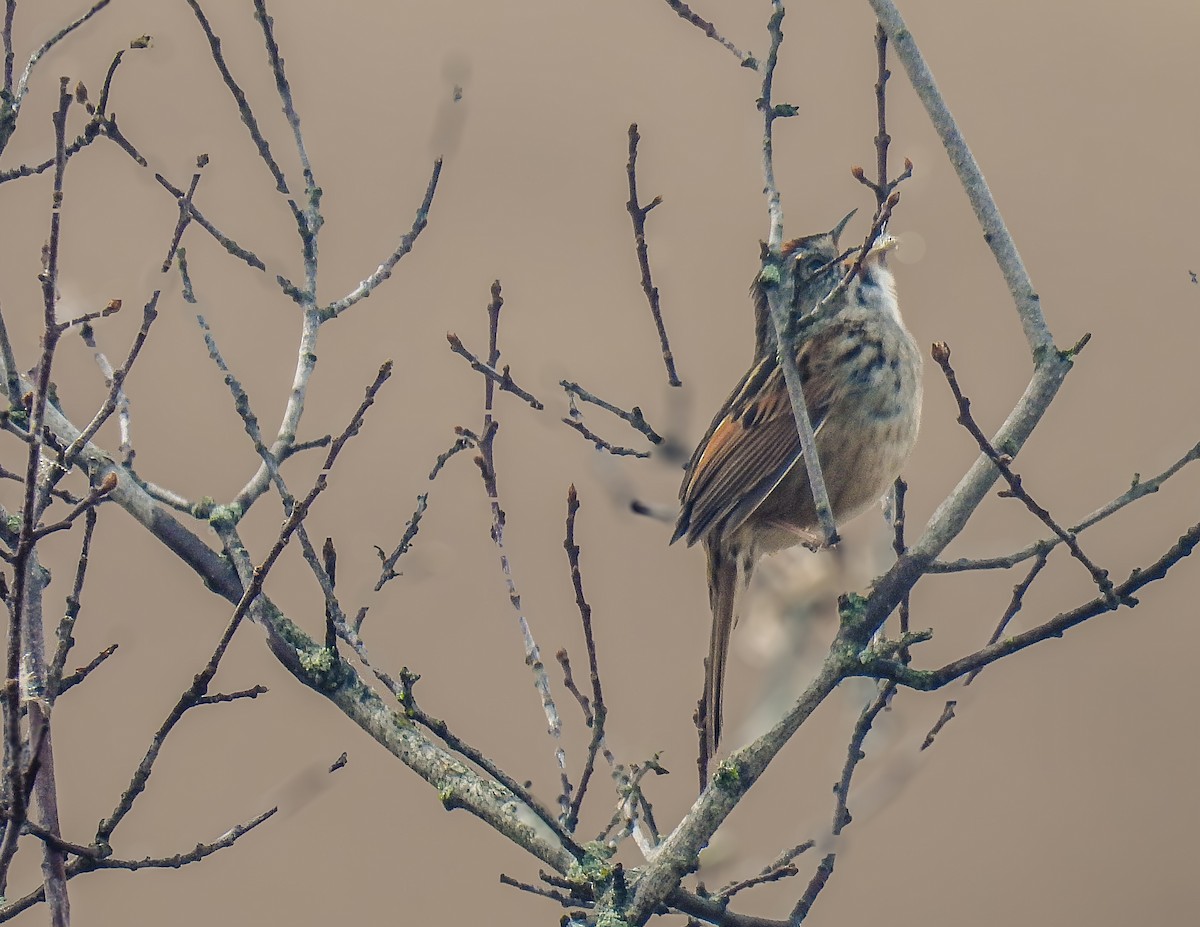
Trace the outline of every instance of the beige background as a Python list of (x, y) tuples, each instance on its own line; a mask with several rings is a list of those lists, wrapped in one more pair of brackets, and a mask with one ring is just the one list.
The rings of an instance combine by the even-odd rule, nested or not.
[[(558, 774), (495, 559), (478, 473), (464, 454), (430, 487), (424, 476), (457, 424), (478, 425), (481, 382), (444, 345), (447, 328), (482, 352), (488, 284), (505, 282), (504, 362), (551, 407), (540, 415), (502, 396), (499, 463), (510, 554), (529, 619), (547, 658), (561, 645), (584, 660), (561, 544), (566, 484), (580, 486), (580, 541), (611, 711), (610, 746), (627, 763), (659, 751), (674, 775), (651, 784), (660, 825), (668, 829), (694, 798), (692, 713), (708, 631), (701, 554), (665, 546), (668, 528), (624, 511), (623, 493), (669, 504), (679, 472), (667, 463), (601, 460), (565, 426), (558, 379), (569, 376), (691, 443), (751, 355), (747, 287), (766, 225), (760, 178), (756, 77), (657, 2), (408, 3), (275, 3), (273, 10), (324, 201), (321, 296), (334, 299), (372, 271), (409, 225), (437, 151), (449, 155), (428, 230), (389, 284), (323, 332), (303, 438), (340, 429), (379, 362), (393, 356), (397, 371), (309, 524), (338, 539), (345, 605), (371, 604), (366, 637), (380, 664), (422, 672), (422, 702), (553, 802)], [(1175, 460), (1200, 434), (1193, 394), (1200, 311), (1194, 170), (1198, 144), (1195, 55), (1200, 6), (1172, 0), (1139, 5), (908, 1), (904, 11), (1013, 229), (1059, 344), (1095, 335), (1019, 465), (1029, 488), (1069, 522)], [(914, 750), (946, 696), (904, 694), (872, 744), (835, 875), (809, 923), (1126, 924), (1177, 920), (1193, 907), (1198, 749), (1192, 710), (1198, 565), (1192, 560), (1142, 595), (1142, 607), (1105, 617), (989, 670), (960, 700), (960, 716), (926, 755)], [(264, 682), (268, 697), (192, 713), (173, 737), (114, 849), (124, 857), (180, 852), (279, 801), (284, 813), (216, 859), (178, 871), (93, 874), (70, 883), (77, 923), (243, 924), (556, 922), (559, 909), (496, 884), (498, 871), (535, 881), (537, 865), (465, 813), (445, 814), (427, 786), (274, 665), (254, 628), (242, 629), (217, 681), (226, 691)], [(62, 292), (72, 314), (121, 297), (128, 310), (101, 328), (102, 345), (119, 358), (153, 287), (167, 289), (147, 353), (129, 382), (140, 473), (192, 497), (229, 498), (253, 471), (254, 455), (193, 320), (202, 311), (268, 429), (278, 420), (293, 366), (298, 313), (267, 276), (231, 261), (196, 227), (185, 238), (200, 305), (183, 304), (176, 274), (157, 274), (176, 215), (172, 199), (113, 145), (97, 144), (69, 167)], [(210, 652), (230, 610), (122, 512), (102, 518), (72, 666), (114, 641), (120, 652), (54, 714), (65, 834), (84, 841), (109, 810), (156, 727)], [(295, 280), (301, 273), (289, 213), (257, 159), (184, 3), (118, 2), (44, 60), (2, 168), (47, 157), (57, 75), (85, 80), (95, 98), (110, 56), (136, 34), (154, 35), (152, 50), (129, 54), (116, 79), (113, 109), (155, 169), (186, 187), (196, 153), (211, 154), (196, 204), (230, 234)], [(920, 342), (947, 340), (981, 423), (994, 429), (1025, 385), (1031, 366), (1005, 289), (934, 134), (899, 72), (890, 98), (894, 156), (917, 164), (892, 229), (904, 237), (898, 270), (904, 311)], [(804, 114), (778, 127), (779, 172), (791, 233), (811, 232), (870, 202), (848, 167), (873, 164), (873, 26), (868, 5), (822, 2), (793, 7), (776, 92)], [(826, 830), (858, 692), (845, 692), (815, 718), (724, 828), (708, 884), (755, 872), (780, 849)], [(38, 255), (47, 224), (47, 178), (2, 187), (1, 302), (24, 366), (35, 360)], [(1018, 574), (928, 579), (914, 597), (914, 625), (936, 628), (917, 661), (930, 667), (984, 642)], [(1087, 550), (1118, 577), (1156, 558), (1196, 517), (1200, 473), (1186, 471), (1160, 493), (1086, 536)], [(636, 119), (643, 134), (641, 189), (666, 201), (650, 218), (652, 259), (685, 390), (669, 392), (637, 278), (625, 201), (626, 126)], [(939, 376), (928, 375), (924, 433), (909, 469), (911, 524), (919, 528), (974, 456)], [(290, 178), (299, 176), (248, 4), (209, 3), (214, 25)], [(1039, 527), (1015, 501), (989, 499), (950, 554), (1001, 554), (1039, 536)], [(1090, 596), (1086, 573), (1059, 553), (1028, 602), (1021, 628)], [(86, 350), (72, 338), (55, 369), (66, 410), (87, 419), (103, 385)], [(424, 490), (431, 504), (404, 577), (374, 596), (375, 544), (391, 548)], [(320, 594), (292, 555), (267, 589), (312, 634), (321, 628)], [(738, 45), (764, 53), (767, 3), (697, 3)], [(731, 667), (730, 719), (744, 718), (759, 695), (752, 632), (743, 631)], [(20, 7), (17, 60), (83, 7), (73, 2)], [(806, 856), (800, 878), (741, 899), (737, 909), (784, 917), (817, 861)], [(260, 557), (279, 525), (279, 504), (268, 496), (255, 507), (245, 531)], [(566, 696), (560, 700), (574, 779), (586, 734)], [(65, 594), (75, 539), (59, 535), (45, 553)], [(611, 796), (601, 775), (581, 833), (590, 836), (608, 819)], [(635, 437), (592, 410), (588, 424), (619, 441)], [(288, 465), (293, 489), (307, 487), (316, 459)], [(350, 767), (326, 780), (319, 771), (346, 749)], [(10, 894), (35, 884), (23, 869)]]

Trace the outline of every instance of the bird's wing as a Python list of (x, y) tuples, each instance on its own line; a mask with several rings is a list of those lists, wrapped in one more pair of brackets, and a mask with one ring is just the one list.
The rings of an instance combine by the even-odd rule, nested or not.
[[(689, 545), (703, 538), (718, 524), (726, 531), (734, 530), (757, 509), (801, 457), (801, 447), (781, 368), (774, 357), (767, 357), (754, 367), (730, 395), (689, 464), (681, 490), (681, 510), (673, 541), (685, 536)], [(838, 393), (837, 378), (829, 375), (828, 343), (832, 332), (824, 331), (813, 334), (800, 345), (797, 360), (813, 430), (820, 429)]]

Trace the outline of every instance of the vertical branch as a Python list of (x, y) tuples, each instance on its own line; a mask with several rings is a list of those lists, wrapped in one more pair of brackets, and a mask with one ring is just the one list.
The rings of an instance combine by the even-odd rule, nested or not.
[[(14, 588), (9, 603), (10, 614), (5, 677), (5, 790), (10, 800), (10, 812), (0, 848), (0, 895), (4, 895), (17, 838), (27, 816), (30, 785), (22, 769), (23, 756), (20, 714), (24, 693), (29, 710), (30, 737), (36, 727), (39, 741), (37, 760), (40, 767), (50, 757), (49, 718), (36, 701), (45, 695), (36, 686), (45, 682), (44, 652), (41, 646), (41, 570), (36, 558), (36, 529), (42, 506), (41, 479), (43, 438), (54, 354), (63, 329), (57, 322), (57, 287), (66, 150), (65, 133), (67, 115), (72, 99), (67, 87), (68, 78), (61, 77), (59, 101), (53, 120), (56, 145), (49, 238), (44, 253), (44, 269), (39, 276), (43, 295), (42, 351), (37, 370), (29, 414), (29, 439), (21, 523), (13, 562)], [(46, 896), (52, 903), (52, 921), (57, 927), (70, 921), (61, 853), (43, 843)], [(39, 802), (47, 829), (59, 835), (52, 764), (43, 770), (44, 789), (39, 792)]]
[(640, 205), (637, 188), (636, 164), (640, 137), (636, 123), (631, 123), (628, 132), (629, 143), (628, 148), (627, 175), (630, 197), (626, 205), (632, 220), (635, 238), (635, 248), (641, 273), (641, 284), (648, 301), (651, 313), (659, 336), (663, 359), (667, 372), (669, 385), (674, 387), (683, 386), (676, 371), (661, 311), (658, 288), (653, 285), (645, 236), (645, 220), (650, 211), (662, 203), (662, 197), (656, 196), (644, 207)]
[(1015, 304), (1027, 341), (1036, 361), (1040, 360), (1040, 353), (1054, 349), (1053, 339), (1040, 307), (1040, 302), (1019, 253), (980, 168), (961, 133), (912, 35), (892, 0), (869, 0), (880, 23), (901, 60), (912, 84), (944, 146), (977, 217), (985, 238), (1004, 276)]
[[(592, 732), (585, 763), (576, 792), (564, 823), (567, 829), (573, 832), (578, 822), (580, 810), (594, 769), (596, 757), (604, 741), (607, 708), (603, 696), (591, 620), (592, 614), (591, 608), (584, 595), (579, 559), (580, 549), (575, 540), (575, 520), (580, 505), (575, 487), (572, 483), (568, 491), (566, 533), (564, 545), (568, 558), (572, 582), (583, 628), (586, 649), (588, 656), (592, 697), (589, 722)], [(559, 657), (565, 669), (570, 665), (565, 662), (565, 652)], [(586, 699), (580, 701), (587, 711)]]
[(323, 221), (319, 211), (321, 191), (317, 185), (304, 142), (298, 114), (295, 108), (290, 86), (285, 73), (283, 59), (273, 31), (273, 19), (267, 13), (265, 0), (254, 0), (255, 16), (262, 28), (269, 60), (284, 113), (292, 130), (295, 144), (305, 183), (305, 206), (296, 215), (302, 242), (306, 278), (305, 293), (312, 302), (316, 301), (317, 255), (317, 237)]
[(878, 76), (875, 88), (878, 132), (874, 139), (877, 156), (876, 183), (875, 192), (877, 207), (877, 215), (883, 209), (888, 195), (888, 152), (891, 139), (886, 127), (886, 85), (891, 73), (887, 66), (887, 35), (882, 25), (877, 23), (875, 35), (875, 45), (877, 53)]
[[(527, 662), (534, 674), (535, 685), (540, 695), (547, 720), (549, 733), (557, 739), (561, 733), (561, 721), (549, 685), (548, 675), (540, 658), (540, 650), (533, 636), (523, 610), (504, 543), (505, 513), (500, 502), (494, 458), (494, 439), (499, 426), (493, 414), (495, 387), (492, 377), (485, 377), (484, 427), (478, 446), (480, 452), (475, 461), (481, 472), (492, 513), (492, 538), (499, 552), (502, 571), (511, 603), (516, 611), (523, 639)], [(487, 308), (489, 321), (489, 344), (488, 363), (493, 370), (499, 361), (498, 334), (500, 312), (504, 302), (499, 280), (494, 280), (491, 289), (491, 299)], [(565, 752), (560, 746), (555, 752), (560, 769), (565, 769)]]
[(4, 65), (3, 88), (6, 94), (11, 96), (13, 92), (13, 71), (15, 56), (12, 37), (13, 22), (16, 10), (16, 0), (5, 0), (5, 13), (2, 34), (2, 39), (4, 55)]
[(773, 160), (773, 126), (775, 118), (783, 113), (777, 113), (772, 101), (773, 79), (783, 35), (781, 26), (785, 13), (781, 0), (772, 0), (773, 11), (768, 23), (770, 46), (763, 73), (762, 90), (758, 105), (764, 119), (763, 151), (764, 189), (767, 199), (770, 224), (768, 244), (772, 254), (777, 254), (783, 245), (783, 212), (781, 198), (775, 178)]
[(775, 333), (779, 359), (792, 406), (805, 464), (825, 546), (834, 546), (839, 538), (815, 445), (815, 436), (804, 395), (789, 324), (794, 298), (795, 279), (790, 269), (784, 266), (781, 251), (783, 240), (783, 212), (781, 198), (775, 178), (773, 160), (773, 126), (776, 118), (797, 115), (796, 107), (789, 105), (775, 105), (772, 98), (774, 74), (783, 40), (782, 23), (785, 13), (781, 0), (772, 0), (772, 14), (767, 24), (771, 42), (763, 70), (762, 91), (757, 105), (763, 116), (763, 157), (764, 189), (767, 199), (770, 226), (762, 276)]

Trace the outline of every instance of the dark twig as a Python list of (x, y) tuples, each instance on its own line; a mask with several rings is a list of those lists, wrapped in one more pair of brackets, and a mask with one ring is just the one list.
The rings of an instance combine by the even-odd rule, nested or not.
[[(1197, 443), (1163, 472), (1148, 480), (1142, 480), (1140, 474), (1135, 474), (1129, 490), (1098, 509), (1067, 530), (1074, 536), (1104, 520), (1129, 504), (1158, 491), (1164, 483), (1190, 462), (1200, 459), (1200, 443)], [(927, 572), (942, 573), (981, 569), (1008, 569), (1020, 563), (1048, 552), (1060, 543), (1059, 538), (1044, 538), (1021, 550), (1003, 557), (972, 559), (963, 558), (952, 561), (935, 561), (927, 567)]]
[[(332, 593), (336, 586), (336, 576), (337, 556), (336, 549), (332, 537), (327, 537), (321, 550), (322, 567), (328, 582), (329, 592)], [(325, 615), (326, 627), (325, 648), (332, 652), (336, 651), (338, 638), (337, 625), (338, 616), (334, 607), (336, 603), (331, 601), (331, 596), (327, 595)]]
[(886, 127), (886, 86), (891, 74), (887, 64), (887, 36), (882, 25), (876, 24), (875, 43), (877, 55), (877, 80), (875, 86), (878, 131), (875, 140), (877, 155), (877, 175), (875, 192), (877, 203), (877, 208), (881, 209), (891, 191), (888, 187), (888, 151), (891, 139)]
[(1068, 548), (1073, 556), (1085, 567), (1111, 607), (1116, 607), (1118, 603), (1114, 593), (1114, 586), (1106, 571), (1095, 565), (1082, 550), (1075, 536), (1059, 525), (1045, 508), (1038, 504), (1023, 487), (1021, 477), (1013, 472), (1010, 466), (1012, 458), (1009, 454), (1002, 454), (993, 445), (975, 421), (970, 410), (970, 400), (963, 395), (950, 362), (950, 350), (946, 342), (936, 342), (933, 347), (933, 358), (941, 368), (958, 405), (959, 415), (957, 420), (974, 438), (982, 451), (994, 464), (1009, 487), (1009, 494), (1023, 502), (1028, 510), (1046, 525)]
[(760, 871), (757, 876), (745, 880), (732, 882), (720, 890), (714, 897), (718, 900), (727, 900), (740, 891), (765, 883), (796, 875), (798, 871), (792, 861), (816, 844), (812, 839), (787, 850)]
[[(989, 646), (998, 641), (1022, 606), (1025, 595), (1048, 561), (1049, 550), (1044, 550), (1039, 555), (1023, 579), (1014, 586), (1012, 598), (988, 640)], [(955, 715), (956, 700), (948, 700), (941, 715), (924, 739), (920, 749), (923, 750), (932, 745), (937, 735)], [(982, 670), (977, 669), (969, 674), (964, 682), (964, 686), (970, 685)]]
[[(231, 828), (217, 840), (209, 843), (199, 843), (190, 851), (168, 857), (147, 857), (136, 860), (103, 855), (92, 848), (85, 848), (59, 841), (57, 843), (72, 852), (85, 849), (91, 852), (81, 854), (67, 866), (66, 875), (68, 879), (83, 873), (101, 869), (121, 869), (131, 871), (150, 868), (177, 869), (184, 865), (200, 861), (223, 849), (230, 847), (239, 839), (275, 814), (278, 808), (271, 808), (248, 821)], [(6, 921), (36, 904), (45, 901), (45, 887), (40, 887), (30, 893), (7, 904), (0, 914), (0, 922)]]
[[(899, 475), (894, 482), (892, 502), (893, 550), (898, 560), (907, 553), (907, 545), (905, 540), (906, 514), (905, 505), (908, 485)], [(910, 594), (906, 591), (898, 606), (899, 631), (901, 638), (910, 631)], [(910, 659), (907, 647), (900, 652), (900, 659), (907, 663)]]
[[(1045, 566), (1050, 552), (1045, 552), (1039, 555), (1021, 582), (1014, 586), (1012, 598), (988, 640), (988, 645), (994, 644), (1003, 635), (1011, 621), (1021, 609), (1025, 595), (1033, 582)], [(968, 676), (964, 684), (969, 686), (980, 672), (976, 670)]]
[(455, 430), (458, 435), (455, 441), (447, 450), (438, 455), (428, 477), (430, 481), (435, 480), (441, 470), (453, 456), (466, 449), (477, 446), (478, 438), (470, 431), (460, 427)]
[(142, 322), (124, 361), (113, 373), (109, 385), (109, 394), (91, 421), (65, 451), (62, 460), (63, 472), (70, 468), (88, 443), (116, 410), (123, 393), (123, 385), (147, 338), (151, 327), (157, 316), (157, 304), (161, 291), (155, 290), (144, 308)]
[(556, 658), (562, 668), (564, 677), (563, 684), (566, 689), (577, 701), (581, 708), (586, 726), (592, 728), (594, 721), (590, 698), (580, 690), (575, 682), (568, 652), (564, 647), (556, 653)]
[(120, 311), (123, 304), (121, 299), (113, 299), (102, 309), (86, 313), (65, 322), (59, 323), (60, 332), (64, 332), (71, 328), (84, 326), (93, 321), (110, 316)]
[[(533, 673), (536, 688), (540, 695), (550, 734), (557, 739), (561, 734), (561, 723), (549, 685), (549, 679), (540, 657), (540, 651), (525, 616), (504, 542), (506, 516), (500, 501), (494, 457), (494, 441), (499, 425), (493, 414), (496, 380), (488, 375), (484, 377), (484, 426), (478, 443), (479, 453), (474, 460), (480, 471), (492, 516), (491, 536), (499, 554), (501, 569), (512, 606), (516, 612), (525, 650), (526, 662)], [(491, 287), (491, 298), (487, 308), (489, 324), (489, 349), (487, 367), (494, 371), (500, 357), (498, 338), (500, 314), (504, 303), (500, 281), (495, 279)], [(556, 752), (560, 768), (564, 768), (565, 756), (560, 746)]]
[[(97, 521), (96, 508), (90, 508), (85, 514), (85, 527), (72, 588), (66, 599), (66, 607), (56, 633), (58, 644), (47, 674), (48, 697), (53, 701), (64, 690), (62, 678), (67, 659), (74, 642), (72, 634), (81, 606), (82, 592), (88, 568), (91, 545)], [(89, 663), (87, 673), (95, 667)], [(79, 675), (84, 670), (77, 670), (75, 675)]]
[(61, 695), (84, 680), (94, 670), (115, 653), (118, 648), (118, 644), (111, 644), (85, 665), (76, 669), (73, 673), (62, 677), (58, 683), (56, 695)]
[(602, 450), (614, 456), (630, 456), (645, 460), (651, 456), (650, 452), (640, 451), (619, 445), (615, 445), (591, 431), (582, 421), (565, 415), (561, 421), (576, 431), (587, 440), (591, 442), (597, 450)]
[(233, 97), (240, 115), (262, 160), (272, 175), (278, 192), (285, 195), (296, 219), (300, 220), (300, 210), (292, 198), (284, 175), (272, 153), (268, 142), (262, 133), (244, 92), (229, 70), (221, 48), (221, 40), (215, 33), (197, 0), (187, 0), (208, 41), (211, 55), (225, 84)]
[(115, 473), (110, 472), (100, 486), (95, 487), (87, 497), (80, 502), (61, 520), (55, 523), (39, 527), (32, 535), (35, 542), (50, 534), (71, 528), (79, 516), (95, 509), (117, 486), (118, 479)]
[(3, 88), (10, 96), (14, 88), (13, 83), (13, 72), (15, 57), (12, 35), (13, 25), (16, 9), (16, 0), (6, 0), (4, 21), (1, 35), (4, 49), (4, 78)]
[(798, 875), (798, 868), (790, 862), (782, 866), (749, 878), (733, 883), (721, 889), (716, 897), (720, 899), (728, 899), (740, 892), (763, 884), (767, 884)]
[(1061, 636), (1068, 630), (1092, 618), (1115, 609), (1114, 601), (1132, 608), (1139, 602), (1133, 595), (1146, 585), (1164, 578), (1173, 566), (1190, 555), (1200, 543), (1200, 522), (1192, 526), (1158, 559), (1145, 568), (1135, 568), (1126, 580), (1114, 586), (1112, 599), (1101, 595), (1025, 632), (1007, 637), (935, 670), (916, 670), (890, 660), (868, 660), (863, 666), (864, 674), (894, 680), (902, 685), (926, 691), (936, 690), (959, 678), (1044, 640)]
[(501, 872), (499, 879), (500, 883), (520, 890), (556, 901), (564, 907), (572, 907), (585, 902), (581, 899), (565, 895), (559, 891), (519, 881)]
[[(188, 213), (190, 218), (202, 227), (227, 252), (257, 270), (266, 271), (266, 264), (253, 252), (243, 247), (219, 229), (193, 204), (188, 204)], [(187, 200), (187, 192), (174, 185), (160, 173), (154, 173), (155, 180), (181, 204)]]
[(560, 384), (571, 399), (577, 398), (581, 401), (595, 405), (616, 416), (627, 423), (634, 429), (646, 437), (652, 444), (660, 445), (664, 442), (664, 438), (652, 428), (646, 420), (640, 407), (634, 406), (629, 412), (593, 394), (574, 382), (563, 379)]
[(401, 575), (394, 569), (397, 562), (410, 548), (419, 530), (420, 521), (427, 507), (428, 493), (422, 493), (417, 496), (417, 502), (415, 510), (407, 523), (404, 531), (397, 545), (391, 554), (385, 555), (381, 547), (375, 546), (382, 564), (381, 574), (374, 587), (374, 592), (379, 592), (387, 582)]
[(630, 197), (626, 205), (632, 221), (635, 239), (635, 248), (641, 274), (641, 282), (659, 338), (669, 385), (674, 387), (683, 386), (677, 374), (662, 315), (658, 288), (653, 284), (645, 235), (645, 220), (650, 211), (663, 202), (661, 196), (656, 196), (645, 206), (640, 205), (637, 189), (636, 163), (640, 137), (636, 123), (632, 123), (628, 130), (628, 160), (626, 168)]
[(258, 684), (243, 690), (227, 693), (218, 693), (199, 697), (195, 702), (196, 706), (226, 703), (246, 699), (255, 699), (260, 695), (267, 694), (269, 690), (266, 686)]
[[(589, 725), (592, 732), (578, 786), (566, 817), (565, 826), (572, 833), (577, 827), (582, 804), (594, 770), (596, 757), (603, 746), (607, 713), (607, 707), (604, 702), (592, 625), (592, 612), (583, 590), (579, 558), (580, 550), (575, 540), (575, 520), (580, 506), (576, 489), (573, 483), (568, 489), (565, 549), (567, 555), (576, 602), (580, 615), (588, 657), (592, 695)], [(581, 701), (585, 708), (585, 715), (589, 713), (586, 704)], [(564, 663), (564, 670), (569, 670), (569, 664)]]
[(702, 31), (705, 35), (725, 48), (738, 59), (742, 67), (757, 69), (759, 63), (751, 53), (741, 51), (731, 42), (719, 33), (715, 26), (691, 10), (687, 3), (682, 0), (664, 0), (667, 4), (680, 17)]
[(188, 189), (179, 202), (179, 217), (168, 250), (161, 267), (162, 274), (168, 272), (174, 260), (184, 233), (192, 217), (192, 201), (201, 177), (201, 170), (209, 163), (207, 154), (200, 154), (196, 160), (198, 170), (193, 175)]
[[(51, 201), (49, 237), (43, 253), (43, 269), (39, 276), (42, 292), (42, 350), (35, 374), (34, 388), (28, 401), (29, 443), (26, 460), (21, 517), (13, 562), (13, 588), (10, 600), (4, 691), (4, 791), (9, 803), (10, 821), (0, 841), (0, 896), (6, 894), (10, 867), (17, 848), (17, 837), (28, 810), (29, 784), (23, 772), (22, 697), (25, 687), (22, 664), (28, 639), (34, 632), (40, 636), (41, 613), (31, 607), (33, 598), (40, 599), (36, 551), (36, 528), (42, 508), (42, 481), (38, 478), (43, 457), (43, 439), (50, 394), (52, 366), (61, 333), (56, 316), (58, 292), (59, 255), (65, 166), (65, 128), (72, 97), (67, 88), (68, 78), (60, 78), (58, 106), (53, 117), (55, 141), (55, 170)], [(57, 917), (65, 910), (66, 898), (54, 891), (53, 906)], [(61, 880), (48, 869), (46, 882), (62, 889)], [(33, 666), (34, 672), (41, 675), (45, 666)], [(32, 751), (33, 757), (40, 757), (41, 749)], [(57, 832), (57, 820), (48, 826)], [(61, 868), (47, 861), (50, 870)], [(31, 58), (30, 69), (37, 59)]]
[(892, 683), (881, 683), (874, 699), (863, 710), (853, 730), (847, 752), (847, 756), (839, 782), (834, 787), (836, 802), (832, 833), (837, 837), (852, 820), (848, 807), (848, 799), (852, 777), (859, 763), (867, 755), (861, 748), (877, 717), (888, 705), (897, 687)]
[(486, 377), (490, 382), (494, 382), (503, 391), (510, 392), (527, 403), (534, 409), (540, 411), (546, 407), (532, 395), (517, 385), (512, 379), (509, 366), (505, 365), (501, 371), (497, 371), (494, 366), (483, 362), (465, 347), (457, 335), (453, 333), (447, 333), (447, 339), (453, 352), (465, 358), (472, 368)]
[(821, 860), (808, 886), (791, 913), (788, 923), (790, 927), (796, 927), (805, 920), (819, 894), (824, 888), (833, 872), (835, 861), (835, 854), (829, 853)]
[(924, 750), (932, 746), (937, 736), (945, 726), (956, 716), (955, 711), (957, 704), (957, 700), (947, 700), (940, 716), (928, 733), (921, 745), (920, 749)]

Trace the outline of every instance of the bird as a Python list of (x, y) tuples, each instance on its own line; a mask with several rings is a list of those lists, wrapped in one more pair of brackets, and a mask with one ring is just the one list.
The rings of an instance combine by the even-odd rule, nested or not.
[[(785, 271), (793, 274), (797, 298), (790, 310), (789, 328), (797, 332), (794, 349), (817, 452), (835, 523), (844, 524), (881, 498), (898, 477), (913, 449), (919, 428), (922, 396), (920, 350), (900, 316), (894, 277), (886, 261), (897, 240), (880, 232), (860, 253), (861, 261), (843, 260), (837, 242), (853, 212), (830, 231), (791, 240), (781, 248)], [(819, 521), (778, 351), (767, 299), (767, 285), (760, 274), (751, 287), (757, 317), (754, 363), (726, 398), (684, 470), (678, 516), (672, 540), (705, 545), (712, 624), (704, 687), (696, 718), (701, 738), (700, 768), (703, 787), (708, 758), (716, 755), (722, 727), (722, 693), (740, 575), (744, 588), (759, 557), (802, 543), (817, 548), (821, 540)], [(808, 316), (796, 318), (802, 308), (824, 302)]]

